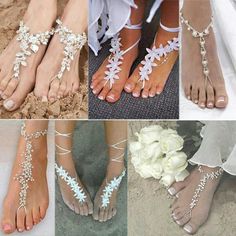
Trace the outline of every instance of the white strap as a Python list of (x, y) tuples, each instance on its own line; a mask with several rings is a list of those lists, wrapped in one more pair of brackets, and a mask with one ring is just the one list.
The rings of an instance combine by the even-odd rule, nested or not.
[(180, 27), (172, 28), (170, 28), (164, 25), (160, 22), (160, 27), (164, 30), (168, 32), (175, 33), (179, 32), (180, 31)]
[[(66, 155), (72, 152), (70, 151), (72, 150), (69, 150), (60, 146), (60, 145), (55, 144), (55, 145), (59, 150), (59, 152), (56, 151), (56, 154), (59, 155)], [(60, 136), (68, 138), (71, 137), (72, 133), (60, 133), (59, 131), (55, 130), (55, 136)]]
[(138, 29), (142, 29), (142, 22), (141, 22), (137, 24), (132, 24), (130, 20), (131, 19), (129, 19), (125, 26), (125, 28), (134, 30)]
[[(119, 150), (124, 150), (125, 148), (123, 147), (119, 147), (117, 146), (127, 141), (127, 139), (124, 140), (120, 141), (114, 144), (108, 145), (111, 149), (112, 148)], [(111, 161), (116, 162), (120, 162), (124, 161), (121, 159), (124, 157), (125, 153), (122, 153), (122, 154), (116, 157), (112, 158), (111, 157)]]
[(123, 51), (123, 55), (130, 51), (131, 50), (135, 47), (137, 46), (141, 39), (140, 37), (134, 44), (127, 49)]

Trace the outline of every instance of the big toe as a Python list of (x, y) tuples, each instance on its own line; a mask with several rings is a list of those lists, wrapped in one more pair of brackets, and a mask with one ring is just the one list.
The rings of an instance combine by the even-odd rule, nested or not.
[(193, 221), (195, 220), (191, 219), (183, 228), (188, 234), (195, 234), (197, 231), (200, 225), (197, 223)]
[(106, 100), (111, 103), (113, 103), (119, 100), (121, 95), (121, 93), (120, 89), (112, 88), (112, 89), (107, 95)]
[(135, 88), (136, 84), (139, 79), (139, 77), (138, 70), (136, 69), (127, 81), (124, 87), (124, 90), (128, 93), (134, 92), (133, 91)]
[(222, 85), (215, 88), (215, 106), (218, 108), (225, 108), (227, 106), (228, 102), (228, 97), (224, 86)]
[(173, 196), (175, 195), (183, 189), (186, 185), (187, 184), (183, 181), (179, 181), (181, 182), (176, 182), (172, 184), (170, 188), (168, 190), (169, 194)]

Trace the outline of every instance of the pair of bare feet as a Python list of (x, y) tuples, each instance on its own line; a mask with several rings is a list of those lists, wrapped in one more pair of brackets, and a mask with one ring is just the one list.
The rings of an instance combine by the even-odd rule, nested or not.
[[(161, 94), (164, 89), (166, 82), (173, 67), (176, 61), (178, 56), (178, 52), (176, 51), (171, 52), (168, 56), (169, 60), (158, 67), (153, 67), (152, 73), (149, 76), (149, 80), (146, 81), (144, 87), (142, 81), (140, 81), (140, 76), (139, 71), (143, 64), (141, 63), (135, 68), (134, 72), (130, 75), (131, 68), (139, 53), (138, 46), (136, 46), (126, 53), (123, 57), (123, 62), (120, 66), (121, 70), (117, 75), (120, 77), (115, 82), (111, 88), (104, 78), (105, 78), (105, 71), (107, 71), (107, 68), (109, 57), (105, 59), (105, 60), (96, 73), (93, 75), (92, 80), (90, 87), (95, 95), (101, 100), (105, 100), (111, 103), (113, 103), (119, 100), (122, 92), (124, 89), (127, 93), (131, 93), (135, 97), (140, 97), (144, 98), (153, 97), (157, 95)], [(131, 29), (123, 28), (120, 33), (121, 43), (121, 50), (125, 50), (135, 44), (141, 36), (141, 29)], [(159, 48), (161, 44), (164, 46), (171, 40), (175, 37), (178, 37), (178, 33), (171, 33), (159, 28), (157, 32), (157, 36), (154, 41), (152, 46), (156, 46), (156, 48)], [(158, 64), (164, 61), (164, 58), (162, 58)]]
[(57, 160), (58, 165), (63, 166), (63, 169), (67, 171), (69, 175), (77, 181), (82, 190), (85, 194), (86, 198), (85, 197), (85, 202), (81, 203), (77, 198), (76, 200), (74, 193), (62, 178), (58, 177), (59, 184), (62, 197), (65, 204), (74, 212), (79, 215), (84, 216), (92, 215), (93, 219), (101, 222), (105, 222), (115, 216), (117, 211), (116, 206), (117, 190), (113, 190), (110, 200), (110, 202), (107, 207), (102, 207), (102, 199), (103, 191), (109, 181), (111, 181), (115, 177), (119, 177), (124, 169), (124, 162), (112, 162), (112, 161), (108, 163), (106, 176), (95, 196), (94, 200), (93, 202), (89, 193), (78, 176), (73, 161), (72, 156), (66, 158), (59, 156)]
[(172, 212), (172, 216), (173, 220), (189, 234), (195, 234), (201, 225), (205, 223), (208, 217), (211, 207), (214, 194), (220, 181), (220, 178), (215, 179), (207, 181), (205, 188), (202, 192), (196, 206), (192, 210), (191, 214), (188, 213), (190, 208), (190, 203), (191, 203), (196, 190), (199, 186), (200, 180), (204, 177), (205, 173), (210, 173), (215, 171), (220, 168), (211, 168), (204, 166), (202, 168), (204, 172), (199, 172), (198, 168), (195, 168), (187, 178), (183, 181), (174, 183), (168, 190), (171, 195), (177, 197), (171, 207)]
[[(70, 71), (66, 71), (61, 80), (51, 80), (59, 72), (64, 55), (63, 54), (64, 46), (60, 41), (59, 35), (55, 34), (52, 38), (48, 47), (44, 45), (40, 46), (38, 52), (27, 58), (27, 66), (22, 66), (19, 80), (12, 78), (13, 70), (13, 63), (17, 54), (20, 49), (20, 43), (14, 38), (0, 56), (0, 97), (4, 100), (3, 104), (4, 108), (10, 111), (16, 110), (22, 104), (29, 93), (34, 90), (34, 94), (44, 102), (48, 101), (53, 102), (57, 99), (62, 98), (70, 94), (78, 91), (79, 87), (79, 76), (78, 72), (79, 62), (79, 52), (77, 52), (72, 62)], [(54, 25), (57, 15), (57, 1), (53, 0), (49, 1), (45, 0), (40, 1), (36, 0), (31, 0), (23, 19), (25, 25), (29, 28), (31, 33), (35, 33), (49, 31)], [(84, 32), (87, 26), (87, 4), (83, 1), (70, 0), (65, 8), (61, 18), (64, 25), (74, 32), (74, 34), (80, 34)], [(82, 13), (79, 15), (80, 9)]]
[[(222, 73), (218, 57), (215, 37), (212, 27), (210, 30), (210, 34), (205, 37), (206, 42), (205, 45), (208, 61), (209, 75), (211, 82), (206, 82), (203, 72), (202, 57), (200, 53), (199, 38), (194, 38), (192, 34), (188, 29), (188, 27), (183, 22), (182, 27), (182, 64), (181, 62), (182, 70), (182, 84), (186, 98), (190, 100), (201, 108), (207, 108), (211, 109), (215, 107), (218, 108), (223, 108), (227, 106), (228, 98)], [(208, 26), (211, 21), (212, 12), (210, 2), (209, 0), (203, 0), (189, 1), (185, 0), (182, 11), (185, 18), (188, 22), (196, 31), (201, 32)], [(202, 17), (198, 17), (200, 13)]]

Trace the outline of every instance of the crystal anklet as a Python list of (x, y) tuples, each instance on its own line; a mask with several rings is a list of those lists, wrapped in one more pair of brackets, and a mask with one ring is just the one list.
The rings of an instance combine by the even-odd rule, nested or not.
[[(106, 179), (106, 185), (103, 190), (103, 194), (101, 195), (102, 201), (102, 208), (107, 208), (110, 203), (110, 199), (112, 195), (113, 191), (118, 189), (122, 180), (125, 175), (126, 171), (126, 169), (124, 169), (119, 177), (115, 177), (110, 181), (108, 183)], [(126, 148), (120, 147), (118, 146), (128, 140), (123, 140), (115, 144), (109, 145), (109, 147), (119, 150), (123, 150)], [(120, 162), (124, 161), (121, 159), (124, 157), (125, 153), (123, 153), (117, 157), (111, 159), (111, 161), (116, 162)]]
[(209, 75), (210, 73), (210, 71), (208, 65), (207, 51), (205, 46), (206, 42), (205, 38), (210, 34), (210, 29), (213, 28), (213, 17), (211, 17), (211, 20), (207, 27), (201, 32), (199, 32), (190, 25), (188, 20), (185, 19), (182, 12), (180, 12), (180, 20), (183, 25), (184, 23), (187, 28), (187, 30), (191, 32), (193, 37), (195, 38), (199, 38), (199, 42), (201, 58), (202, 62), (202, 68), (203, 74), (205, 78), (205, 87), (207, 86), (207, 82), (209, 82), (211, 86), (212, 84), (212, 82)]
[(19, 181), (20, 185), (21, 185), (19, 195), (19, 205), (18, 210), (23, 207), (26, 211), (27, 197), (27, 191), (29, 188), (28, 182), (33, 182), (34, 180), (32, 174), (33, 167), (32, 162), (33, 144), (33, 139), (37, 139), (47, 134), (47, 130), (41, 131), (37, 131), (33, 133), (29, 134), (27, 134), (26, 130), (26, 126), (24, 122), (21, 128), (21, 136), (25, 138), (26, 143), (25, 152), (22, 153), (22, 155), (25, 159), (24, 160), (20, 165), (22, 169), (21, 173), (16, 174), (15, 178), (13, 179)]
[(31, 56), (33, 52), (35, 54), (38, 52), (40, 45), (47, 45), (51, 36), (53, 35), (54, 31), (54, 29), (41, 33), (31, 34), (30, 31), (29, 27), (26, 26), (22, 20), (20, 23), (19, 31), (18, 29), (17, 34), (16, 40), (20, 42), (20, 47), (21, 51), (16, 54), (16, 58), (13, 64), (13, 69), (14, 73), (12, 77), (18, 80), (20, 79), (20, 70), (21, 66), (27, 66), (27, 57)]
[(65, 70), (70, 71), (71, 62), (74, 60), (74, 57), (77, 52), (80, 51), (87, 41), (87, 37), (85, 33), (76, 35), (69, 29), (65, 26), (63, 24), (61, 20), (57, 19), (56, 22), (58, 24), (55, 30), (55, 34), (58, 34), (60, 38), (60, 42), (65, 45), (64, 46), (64, 52), (63, 50), (64, 57), (61, 63), (61, 67), (59, 72), (58, 73), (58, 74), (53, 77), (51, 82), (55, 79), (61, 80), (65, 71)]

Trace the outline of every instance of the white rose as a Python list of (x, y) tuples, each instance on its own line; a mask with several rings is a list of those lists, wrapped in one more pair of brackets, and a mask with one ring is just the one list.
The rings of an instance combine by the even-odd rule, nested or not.
[(143, 148), (143, 145), (139, 142), (130, 142), (129, 145), (129, 149), (132, 155), (133, 154), (134, 154), (139, 151)]
[(163, 176), (162, 177), (160, 181), (159, 180), (160, 184), (161, 184), (167, 187), (168, 187), (175, 181), (175, 177), (174, 176), (170, 174), (167, 174)]
[(163, 158), (162, 163), (163, 169), (166, 174), (176, 174), (181, 172), (186, 169), (186, 168), (188, 164), (187, 159), (187, 155), (183, 152), (177, 152), (173, 153), (167, 154), (165, 158)]
[(140, 130), (140, 133), (136, 133), (136, 134), (138, 137), (139, 142), (147, 144), (149, 144), (160, 140), (160, 136), (162, 131), (163, 131), (162, 127), (158, 125), (150, 125), (152, 126), (145, 127)]
[(162, 156), (162, 152), (160, 146), (160, 144), (156, 142), (153, 143), (148, 145), (145, 145), (144, 149), (142, 150), (142, 154), (144, 159), (156, 159), (161, 157)]
[(186, 169), (176, 175), (175, 177), (175, 181), (177, 182), (182, 181), (189, 175), (189, 173)]
[(184, 141), (182, 137), (178, 135), (176, 131), (171, 129), (167, 129), (169, 130), (163, 130), (161, 134), (160, 140), (161, 148), (163, 153), (175, 152), (180, 150), (184, 147), (183, 146)]

